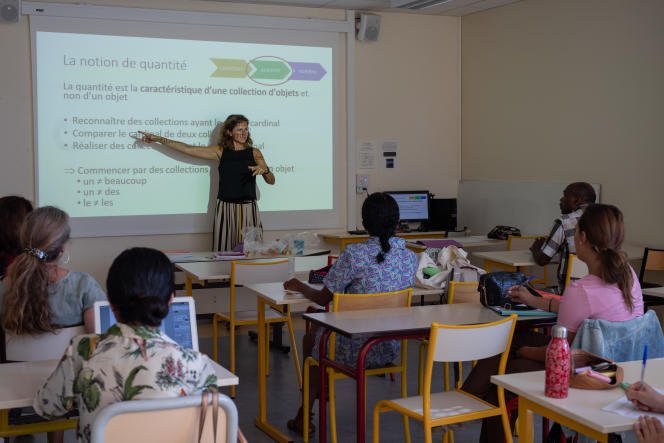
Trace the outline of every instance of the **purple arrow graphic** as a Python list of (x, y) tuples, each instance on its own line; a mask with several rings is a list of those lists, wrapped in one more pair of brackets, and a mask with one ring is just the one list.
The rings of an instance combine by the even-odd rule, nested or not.
[(325, 69), (318, 63), (294, 62), (288, 62), (292, 70), (292, 74), (289, 80), (294, 80), (317, 81), (321, 79), (326, 73)]

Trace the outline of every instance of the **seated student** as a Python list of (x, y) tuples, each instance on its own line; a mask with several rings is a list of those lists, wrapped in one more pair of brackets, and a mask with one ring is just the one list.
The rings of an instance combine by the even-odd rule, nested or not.
[(560, 202), (561, 217), (555, 220), (553, 227), (548, 237), (535, 240), (530, 248), (535, 262), (540, 266), (546, 266), (556, 254), (560, 254), (560, 263), (558, 269), (558, 287), (563, 288), (567, 261), (569, 253), (575, 253), (574, 238), (575, 228), (578, 220), (587, 206), (595, 202), (596, 196), (594, 189), (588, 182), (576, 182), (568, 185), (563, 192)]
[(174, 294), (174, 276), (171, 262), (162, 252), (147, 248), (132, 248), (121, 253), (114, 261), (109, 271), (107, 285), (110, 305), (118, 322), (101, 335), (83, 335), (73, 339), (56, 369), (36, 394), (33, 405), (38, 414), (50, 419), (62, 416), (77, 408), (79, 412), (78, 442), (89, 442), (92, 423), (97, 413), (106, 406), (116, 402), (128, 400), (173, 397), (192, 394), (217, 385), (212, 361), (201, 353), (181, 347), (161, 332), (159, 326), (168, 313), (170, 303)]
[(14, 260), (8, 269), (7, 274), (0, 287), (0, 324), (5, 331), (15, 335), (50, 333), (59, 328), (84, 324), (88, 332), (93, 332), (93, 306), (95, 301), (107, 299), (96, 279), (86, 273), (70, 271), (62, 266), (69, 261), (68, 243), (70, 235), (69, 217), (65, 212), (55, 207), (47, 206), (35, 210), (28, 215), (23, 224), (20, 235), (21, 252)]
[[(575, 232), (574, 239), (578, 257), (588, 265), (589, 274), (571, 284), (565, 291), (561, 301), (534, 296), (523, 287), (517, 286), (510, 288), (509, 293), (512, 300), (537, 308), (559, 313), (557, 323), (567, 328), (569, 343), (573, 341), (576, 332), (584, 319), (601, 319), (611, 321), (627, 321), (644, 314), (641, 290), (636, 274), (627, 261), (626, 254), (620, 250), (624, 236), (624, 227), (622, 212), (613, 205), (595, 204), (587, 207), (579, 220)], [(529, 331), (519, 331), (514, 337), (512, 346), (517, 357), (508, 360), (506, 372), (511, 373), (544, 370), (545, 352), (549, 337)], [(481, 360), (470, 373), (462, 388), (492, 403), (497, 404), (496, 388), (490, 382), (489, 377), (497, 372), (499, 357)], [(485, 420), (482, 428), (481, 441), (492, 442), (503, 435), (500, 417)]]
[[(664, 413), (664, 396), (648, 385), (639, 381), (630, 385), (625, 393), (627, 398), (638, 408), (645, 411), (660, 413)], [(634, 430), (639, 443), (664, 443), (664, 427), (658, 418), (654, 417), (641, 416), (638, 421), (634, 423)]]
[(32, 203), (24, 198), (17, 196), (8, 196), (0, 198), (0, 280), (4, 277), (8, 266), (21, 251), (19, 236), (21, 226), (27, 214), (33, 210)]
[[(406, 248), (404, 240), (394, 236), (399, 220), (399, 211), (396, 201), (387, 193), (372, 193), (364, 202), (362, 208), (363, 225), (370, 237), (366, 242), (349, 245), (343, 250), (325, 278), (323, 290), (316, 290), (296, 279), (292, 279), (284, 283), (284, 288), (301, 292), (310, 300), (320, 305), (326, 305), (333, 299), (333, 293), (375, 293), (401, 290), (412, 286), (417, 268), (417, 261), (414, 253)], [(378, 344), (370, 349), (366, 359), (367, 367), (383, 367), (394, 361), (399, 356), (399, 341), (391, 341)], [(336, 360), (354, 366), (360, 348), (365, 341), (360, 338), (351, 341), (344, 336), (337, 336), (335, 355)], [(303, 353), (305, 359), (312, 354), (316, 359), (319, 354), (319, 342), (323, 332), (323, 328), (312, 328), (303, 338)], [(309, 404), (313, 407), (314, 400), (318, 397), (318, 371), (310, 371)], [(301, 406), (296, 417), (288, 422), (288, 428), (301, 434), (303, 429), (303, 410)], [(309, 424), (309, 429), (313, 431), (313, 425)]]

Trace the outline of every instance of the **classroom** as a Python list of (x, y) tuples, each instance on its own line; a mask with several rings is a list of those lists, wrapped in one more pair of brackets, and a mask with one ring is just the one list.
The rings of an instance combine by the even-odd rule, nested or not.
[[(664, 248), (664, 232), (657, 233), (664, 211), (658, 189), (664, 189), (664, 155), (663, 142), (664, 98), (664, 2), (657, 0), (522, 0), (459, 17), (398, 12), (392, 10), (368, 11), (380, 15), (380, 34), (376, 42), (354, 42), (352, 54), (354, 94), (346, 97), (353, 119), (343, 120), (349, 137), (336, 145), (349, 169), (340, 172), (341, 223), (329, 232), (360, 228), (363, 194), (355, 193), (355, 174), (368, 175), (368, 191), (426, 189), (440, 198), (458, 198), (461, 181), (560, 183), (583, 181), (601, 185), (601, 202), (614, 204), (624, 212), (626, 232), (625, 243), (641, 247)], [(0, 57), (3, 61), (0, 89), (0, 132), (4, 135), (0, 155), (0, 195), (22, 195), (33, 201), (36, 193), (30, 33), (27, 16), (16, 23), (0, 22)], [(71, 268), (90, 274), (103, 283), (112, 260), (122, 251), (135, 245), (167, 250), (209, 251), (211, 234), (199, 233), (78, 237), (71, 244)], [(284, 5), (213, 1), (137, 0), (130, 2), (98, 0), (93, 3), (100, 6), (334, 20), (345, 20), (345, 9)], [(398, 167), (361, 170), (355, 161), (348, 160), (362, 141), (398, 143)], [(300, 230), (267, 230), (264, 235), (269, 241)]]

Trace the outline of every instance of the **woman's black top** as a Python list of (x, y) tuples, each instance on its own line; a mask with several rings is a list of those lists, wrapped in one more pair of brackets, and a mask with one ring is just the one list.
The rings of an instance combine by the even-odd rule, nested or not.
[(256, 200), (256, 178), (248, 167), (257, 165), (253, 155), (253, 148), (249, 147), (241, 150), (236, 150), (224, 149), (218, 166), (219, 174), (219, 184), (218, 199), (226, 202), (235, 203), (244, 203)]

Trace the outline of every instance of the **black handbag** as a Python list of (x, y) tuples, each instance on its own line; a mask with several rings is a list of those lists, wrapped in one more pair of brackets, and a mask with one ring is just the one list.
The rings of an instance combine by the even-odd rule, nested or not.
[(311, 284), (321, 284), (332, 266), (330, 265), (317, 270), (311, 270), (309, 274), (308, 282)]
[(480, 300), (482, 304), (487, 307), (493, 306), (504, 307), (512, 302), (508, 294), (509, 288), (516, 285), (524, 285), (528, 282), (526, 276), (520, 272), (492, 272), (480, 276), (478, 290), (480, 293)]

